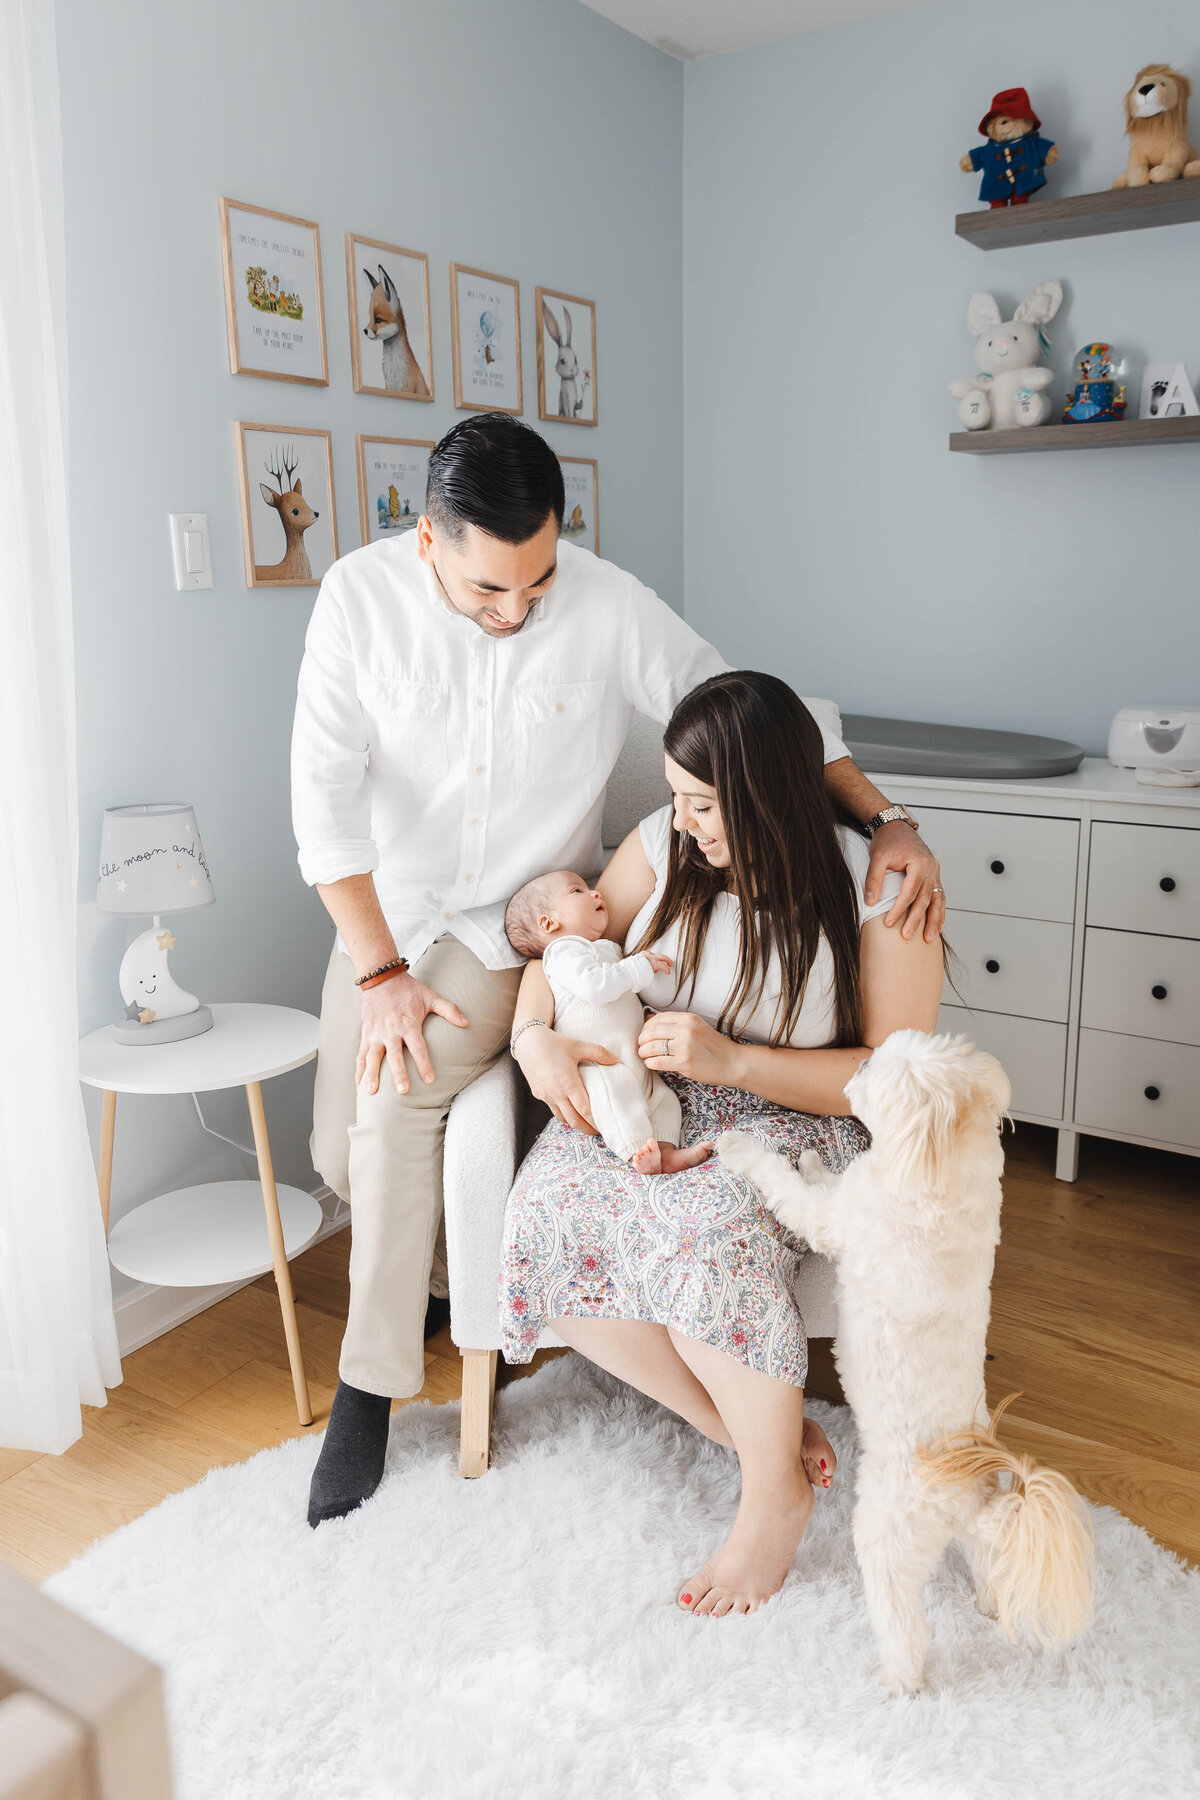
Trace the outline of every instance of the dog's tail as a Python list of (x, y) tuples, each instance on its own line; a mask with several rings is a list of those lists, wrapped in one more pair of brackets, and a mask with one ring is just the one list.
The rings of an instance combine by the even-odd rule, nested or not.
[(996, 1406), (990, 1427), (973, 1425), (919, 1452), (919, 1459), (931, 1483), (953, 1489), (975, 1483), (991, 1489), (996, 1478), (1008, 1476), (1008, 1485), (986, 1499), (971, 1523), (988, 1550), (988, 1575), (1001, 1625), (1013, 1640), (1023, 1633), (1042, 1646), (1066, 1642), (1084, 1626), (1090, 1614), (1094, 1581), (1093, 1526), (1084, 1502), (1066, 1477), (1008, 1449), (995, 1434), (998, 1421), (1017, 1395), (1013, 1393)]

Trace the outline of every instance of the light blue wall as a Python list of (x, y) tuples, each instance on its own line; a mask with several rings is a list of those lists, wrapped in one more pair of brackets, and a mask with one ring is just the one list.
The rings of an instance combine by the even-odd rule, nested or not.
[[(115, 972), (132, 928), (94, 913), (100, 817), (104, 805), (159, 797), (193, 800), (219, 899), (211, 909), (177, 921), (176, 978), (207, 999), (260, 999), (316, 1009), (332, 933), (317, 897), (300, 882), (290, 825), (287, 758), (295, 679), (314, 590), (248, 591), (244, 585), (233, 433), (236, 418), (332, 429), (341, 547), (359, 543), (354, 432), (435, 438), (454, 422), (446, 271), (452, 258), (521, 280), (526, 418), (537, 424), (534, 287), (541, 282), (597, 300), (599, 427), (545, 426), (560, 452), (599, 458), (601, 549), (681, 604), (681, 66), (570, 0), (387, 0), (294, 0), (286, 8), (225, 0), (121, 0), (117, 7), (58, 0), (70, 291), (45, 298), (64, 315), (70, 354), (71, 491), (62, 504), (73, 542), (80, 728), (82, 1029), (95, 1028), (120, 1010)], [(331, 386), (325, 390), (229, 375), (218, 242), (217, 197), (224, 194), (320, 222)], [(437, 403), (425, 406), (352, 393), (343, 238), (348, 229), (429, 252)], [(237, 1154), (202, 1137), (187, 1099), (119, 1102), (113, 1215), (166, 1186), (247, 1172)], [(311, 1067), (265, 1087), (279, 1176), (308, 1188)], [(217, 581), (212, 592), (175, 592), (166, 515), (192, 509), (210, 514)], [(247, 1138), (244, 1101), (240, 1094), (210, 1097), (217, 1128)]]
[(1061, 277), (1069, 297), (1051, 330), (1056, 404), (1078, 345), (1099, 337), (1120, 346), (1134, 362), (1185, 359), (1200, 386), (1200, 224), (985, 254), (953, 236), (953, 213), (977, 205), (978, 181), (956, 167), (996, 89), (1023, 83), (1061, 154), (1050, 195), (1106, 188), (1125, 163), (1122, 95), (1143, 62), (1166, 59), (1200, 79), (1200, 11), (1193, 0), (1011, 0), (1002, 8), (967, 0), (941, 0), (926, 7), (688, 66), (685, 78), (684, 287), (686, 616), (734, 661), (781, 671), (803, 691), (831, 693), (849, 710), (1059, 733), (1102, 753), (1112, 712), (1135, 701), (1200, 700), (1200, 446), (984, 458), (948, 454), (945, 437), (958, 423), (945, 383), (973, 368), (965, 317), (969, 294), (986, 288), (1011, 307), (1039, 280)]

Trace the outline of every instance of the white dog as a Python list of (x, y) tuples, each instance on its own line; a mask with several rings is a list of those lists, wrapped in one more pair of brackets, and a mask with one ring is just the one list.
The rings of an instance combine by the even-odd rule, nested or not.
[(1003, 1156), (998, 1134), (1011, 1089), (1000, 1063), (962, 1039), (905, 1030), (893, 1033), (848, 1082), (845, 1092), (873, 1143), (840, 1177), (831, 1175), (813, 1151), (804, 1155), (799, 1172), (744, 1133), (726, 1133), (716, 1143), (720, 1159), (750, 1180), (788, 1228), (837, 1263), (839, 1282), (837, 1364), (862, 1442), (853, 1533), (869, 1611), (881, 1653), (881, 1678), (892, 1693), (914, 1693), (921, 1688), (929, 1635), (922, 1590), (952, 1538), (961, 1540), (981, 1607), (1015, 1638), (1021, 1626), (1038, 1643), (1064, 1642), (1082, 1627), (1090, 1612), (1093, 1572), (1090, 1518), (1066, 1478), (1001, 1445), (989, 1420), (983, 1400), (990, 1284), (999, 1229)]

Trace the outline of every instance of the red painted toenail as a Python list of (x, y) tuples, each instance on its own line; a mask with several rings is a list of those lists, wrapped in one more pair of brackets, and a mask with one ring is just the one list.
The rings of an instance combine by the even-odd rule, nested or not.
[(827, 1466), (825, 1459), (821, 1459), (820, 1464), (822, 1470), (826, 1470)]
[(681, 1595), (681, 1600), (683, 1604), (692, 1604), (692, 1596), (690, 1593)]

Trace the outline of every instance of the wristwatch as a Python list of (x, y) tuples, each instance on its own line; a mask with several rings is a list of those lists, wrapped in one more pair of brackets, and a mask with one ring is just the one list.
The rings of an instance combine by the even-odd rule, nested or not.
[(915, 817), (902, 804), (891, 804), (872, 817), (867, 823), (866, 828), (873, 835), (880, 827), (889, 822), (902, 821), (908, 824), (915, 832), (919, 832), (919, 824)]

